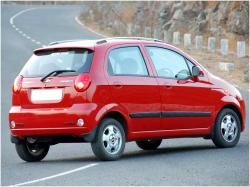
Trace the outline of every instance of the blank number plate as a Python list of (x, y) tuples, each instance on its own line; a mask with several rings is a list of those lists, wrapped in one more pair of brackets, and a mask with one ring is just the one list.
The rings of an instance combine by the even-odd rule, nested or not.
[(62, 99), (63, 94), (63, 90), (61, 89), (32, 89), (31, 92), (31, 102), (36, 103), (57, 103), (61, 101)]

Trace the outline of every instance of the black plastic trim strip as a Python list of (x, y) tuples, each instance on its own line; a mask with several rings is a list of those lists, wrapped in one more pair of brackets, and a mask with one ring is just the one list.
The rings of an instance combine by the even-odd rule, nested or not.
[(183, 111), (179, 112), (173, 111), (175, 112), (149, 112), (133, 113), (132, 113), (128, 115), (132, 118), (154, 118), (159, 117), (157, 118), (164, 117), (207, 117), (211, 116), (211, 112), (181, 112)]
[(159, 117), (160, 119), (161, 115), (161, 112), (143, 112), (139, 113), (132, 113), (128, 115), (132, 118), (146, 118)]
[(211, 116), (211, 112), (162, 112), (162, 117), (207, 117)]

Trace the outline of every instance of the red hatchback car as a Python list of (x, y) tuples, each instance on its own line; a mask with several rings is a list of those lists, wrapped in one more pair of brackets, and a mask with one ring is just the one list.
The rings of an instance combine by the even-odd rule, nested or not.
[(238, 143), (241, 133), (245, 128), (245, 104), (239, 91), (228, 83), (210, 73), (191, 57), (175, 47), (154, 39), (138, 38), (109, 38), (100, 40), (87, 40), (55, 42), (46, 47), (37, 49), (16, 78), (13, 87), (13, 93), (12, 106), (9, 113), (9, 125), (11, 133), (11, 141), (15, 144), (17, 152), (21, 159), (29, 162), (42, 160), (48, 152), (50, 146), (59, 143), (90, 142), (94, 153), (100, 160), (116, 160), (122, 155), (126, 141), (135, 141), (140, 148), (146, 150), (156, 149), (164, 138), (191, 137), (201, 137), (212, 139), (215, 145), (219, 147), (233, 147)]

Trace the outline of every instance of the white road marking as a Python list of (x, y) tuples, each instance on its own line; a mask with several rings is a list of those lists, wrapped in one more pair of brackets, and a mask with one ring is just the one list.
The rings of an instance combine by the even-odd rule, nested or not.
[(19, 186), (31, 184), (39, 182), (48, 180), (58, 177), (70, 174), (76, 172), (87, 169), (88, 168), (93, 167), (98, 165), (98, 163), (92, 163), (94, 164), (89, 164), (85, 166), (81, 167), (71, 170), (64, 172), (59, 173), (57, 174), (42, 178), (34, 180), (21, 183), (13, 185), (11, 186)]
[(19, 16), (24, 13), (34, 9), (37, 9), (35, 8), (29, 8), (31, 9), (26, 9), (21, 11), (17, 13), (13, 16), (11, 17), (9, 21), (11, 25), (14, 24), (14, 19), (18, 16)]
[(11, 17), (9, 21), (10, 25), (12, 25), (13, 28), (24, 37), (31, 41), (32, 42), (38, 45), (42, 45), (42, 43), (41, 42), (36, 40), (28, 35), (29, 34), (24, 33), (21, 29), (17, 27), (14, 23), (15, 18), (16, 18), (22, 14), (35, 9), (39, 9), (37, 8), (28, 8), (30, 9), (26, 9), (21, 11), (17, 13), (13, 16)]
[(90, 28), (85, 26), (79, 19), (76, 15), (75, 20), (79, 25), (83, 26), (83, 27), (91, 32), (96, 34), (97, 35), (107, 38), (108, 37), (95, 31)]

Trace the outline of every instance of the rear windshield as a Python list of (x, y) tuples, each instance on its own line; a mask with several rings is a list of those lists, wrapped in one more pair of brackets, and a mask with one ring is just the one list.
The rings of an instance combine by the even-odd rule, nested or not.
[(77, 75), (81, 73), (87, 73), (90, 71), (90, 67), (92, 62), (93, 55), (93, 51), (86, 49), (56, 49), (52, 50), (43, 51), (33, 54), (31, 57), (22, 69), (20, 74), (25, 77), (41, 77), (46, 75), (53, 71), (62, 70), (73, 70), (76, 72), (65, 72), (59, 75), (60, 76), (68, 76)]

